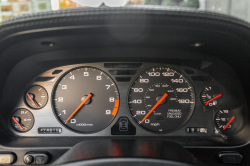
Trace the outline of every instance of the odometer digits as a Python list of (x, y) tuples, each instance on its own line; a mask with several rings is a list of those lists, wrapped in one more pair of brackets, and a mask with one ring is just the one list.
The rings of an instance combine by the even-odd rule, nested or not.
[(153, 67), (142, 73), (138, 76), (132, 84), (130, 90), (129, 89), (128, 102), (129, 108), (132, 115), (135, 120), (139, 125), (147, 130), (154, 132), (161, 133), (171, 132), (181, 127), (188, 121), (192, 114), (194, 109), (195, 101), (195, 95), (194, 90), (189, 80), (182, 74), (178, 71), (171, 67)]
[(82, 67), (70, 71), (60, 78), (56, 85), (54, 89), (53, 96), (53, 106), (55, 114), (59, 121), (67, 128), (77, 132), (86, 133), (91, 133), (99, 131), (107, 127), (112, 121), (115, 117), (117, 113), (119, 105), (119, 95), (118, 90), (113, 80), (104, 72), (98, 69), (91, 67)]

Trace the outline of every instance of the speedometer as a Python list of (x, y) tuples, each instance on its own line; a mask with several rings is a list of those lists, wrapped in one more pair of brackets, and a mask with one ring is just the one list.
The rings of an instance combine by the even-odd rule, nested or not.
[(135, 79), (130, 88), (128, 98), (128, 103), (131, 114), (136, 122), (143, 128), (152, 132), (163, 133), (171, 132), (178, 129), (184, 125), (188, 121), (192, 114), (194, 109), (195, 101), (195, 95), (194, 90), (189, 80), (185, 76), (175, 69), (171, 67), (161, 66), (163, 67), (153, 67), (142, 73)]

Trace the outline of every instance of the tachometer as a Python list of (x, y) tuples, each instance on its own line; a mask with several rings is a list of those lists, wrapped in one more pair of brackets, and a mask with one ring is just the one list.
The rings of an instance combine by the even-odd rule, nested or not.
[(192, 114), (194, 109), (195, 101), (195, 95), (194, 90), (189, 80), (185, 76), (175, 69), (171, 67), (163, 67), (155, 67), (151, 68), (144, 72), (139, 75), (132, 84), (129, 92), (128, 99), (128, 103), (130, 111), (133, 117), (138, 124), (145, 129), (153, 132), (162, 133), (170, 132), (176, 130), (184, 125), (188, 121)]
[(54, 111), (56, 116), (63, 125), (69, 129), (77, 132), (86, 133), (90, 133), (99, 131), (107, 127), (112, 121), (116, 115), (118, 110), (119, 102), (119, 95), (118, 90), (113, 80), (104, 72), (98, 69), (91, 67), (81, 67), (68, 72), (58, 81), (54, 89), (53, 96), (53, 105)]

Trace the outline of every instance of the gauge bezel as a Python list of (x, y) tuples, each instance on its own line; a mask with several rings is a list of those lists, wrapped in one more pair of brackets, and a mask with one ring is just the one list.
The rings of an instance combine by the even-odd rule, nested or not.
[[(97, 68), (98, 67), (86, 66), (79, 66), (74, 68), (73, 68), (66, 71), (61, 75), (53, 86), (51, 93), (51, 103), (52, 111), (56, 119), (62, 126), (71, 131), (78, 134), (91, 134), (99, 132), (105, 129), (115, 120), (119, 110), (120, 106), (120, 93), (116, 83), (109, 74), (101, 69)], [(64, 124), (58, 117), (56, 113), (56, 111), (54, 107), (54, 100), (53, 102), (54, 96), (54, 92), (58, 86), (58, 85), (63, 78), (69, 73), (75, 70), (80, 68), (93, 68), (102, 72), (106, 74), (114, 83), (116, 87), (118, 94), (119, 100), (119, 104), (117, 112), (113, 119), (108, 125), (101, 129), (96, 131), (90, 132), (82, 132), (72, 129)]]
[[(206, 108), (215, 109), (219, 107), (222, 103), (223, 102), (224, 92), (223, 91), (218, 85), (210, 84), (211, 85), (207, 85), (203, 87), (202, 87), (199, 93), (199, 100), (202, 106), (206, 107)], [(220, 102), (217, 106), (212, 107), (208, 107), (209, 106), (204, 105), (204, 102), (203, 104), (201, 100), (201, 96), (203, 89), (204, 89), (209, 86), (214, 86), (218, 88), (219, 89), (220, 89), (222, 96), (221, 95), (222, 98)]]
[(236, 128), (232, 128), (233, 131), (227, 132), (223, 132), (219, 129), (217, 127), (215, 121), (216, 116), (219, 111), (224, 110), (229, 110), (230, 112), (233, 110), (229, 109), (219, 109), (216, 111), (215, 112), (213, 116), (213, 122), (215, 130), (217, 130), (219, 133), (220, 134), (228, 136), (234, 135), (237, 131), (237, 125)]
[[(26, 89), (23, 100), (24, 100), (24, 102), (28, 108), (29, 107), (31, 109), (37, 110), (41, 109), (46, 106), (48, 102), (49, 98), (48, 92), (47, 91), (43, 86), (35, 84), (35, 85), (30, 86)], [(34, 86), (38, 86), (44, 89), (46, 93), (47, 97), (47, 99), (44, 105), (43, 106), (43, 107), (35, 108), (31, 107), (27, 102), (26, 99), (26, 95), (30, 88), (31, 90), (32, 87), (36, 87)]]
[[(139, 73), (135, 77), (131, 82), (129, 86), (129, 88), (127, 94), (127, 107), (130, 115), (133, 120), (139, 127), (148, 132), (155, 134), (166, 134), (174, 132), (180, 129), (187, 124), (187, 123), (191, 118), (194, 112), (196, 105), (196, 92), (193, 85), (191, 81), (184, 73), (184, 71), (182, 71), (178, 68), (177, 67), (179, 66), (164, 65), (160, 65), (158, 66), (152, 66), (144, 70)], [(181, 123), (181, 125), (180, 125), (173, 130), (170, 130), (165, 132), (153, 131), (146, 128), (145, 128), (139, 124), (137, 120), (133, 117), (133, 115), (130, 110), (129, 103), (129, 97), (131, 88), (134, 83), (140, 75), (144, 74), (147, 71), (151, 70), (152, 68), (156, 68), (159, 67), (167, 67), (173, 69), (181, 74), (186, 80), (187, 78), (188, 83), (189, 83), (193, 90), (194, 95), (193, 98), (194, 98), (193, 105), (193, 109), (192, 109), (190, 114), (189, 115), (186, 119), (186, 120)], [(190, 67), (185, 67), (188, 68)]]
[[(33, 127), (35, 123), (35, 119), (33, 113), (29, 110), (25, 108), (17, 108), (19, 109), (15, 109), (15, 111), (11, 114), (10, 121), (11, 127), (12, 127), (14, 131), (21, 133), (25, 133), (31, 130)], [(13, 125), (12, 120), (13, 115), (18, 111), (22, 109), (26, 109), (25, 110), (29, 111), (33, 118), (33, 123), (29, 130), (24, 131), (20, 131), (16, 129)]]

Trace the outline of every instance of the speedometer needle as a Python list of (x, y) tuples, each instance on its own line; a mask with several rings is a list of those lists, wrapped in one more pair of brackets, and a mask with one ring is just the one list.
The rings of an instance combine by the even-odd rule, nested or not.
[(205, 106), (206, 105), (210, 104), (209, 103), (217, 98), (221, 97), (223, 95), (221, 94), (218, 95), (210, 100), (206, 102)]
[(168, 95), (166, 92), (161, 98), (150, 111), (143, 119), (140, 123), (143, 123), (150, 114), (158, 107), (161, 103)]
[(91, 92), (82, 102), (70, 116), (65, 122), (65, 124), (76, 114), (79, 110), (88, 100), (92, 95)]
[(223, 129), (224, 130), (228, 127), (231, 122), (235, 119), (235, 117), (234, 115), (231, 119)]

